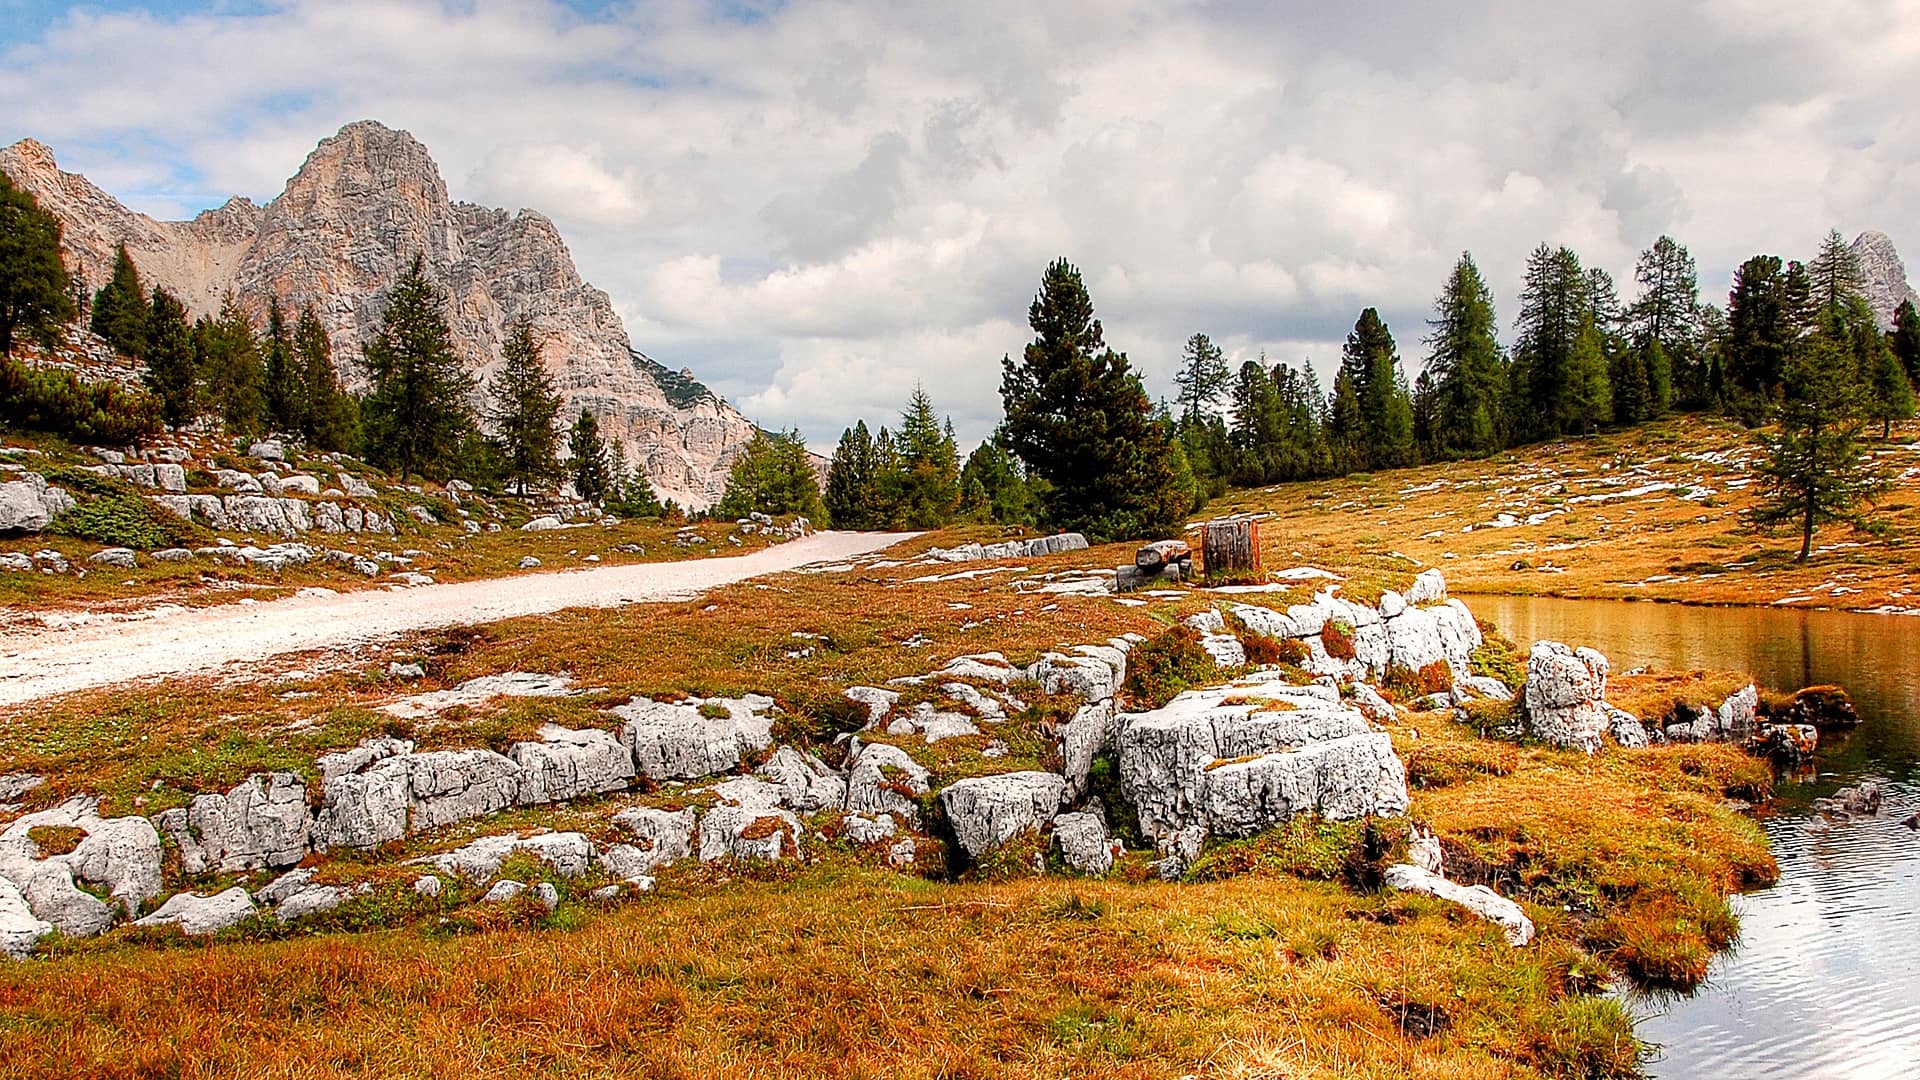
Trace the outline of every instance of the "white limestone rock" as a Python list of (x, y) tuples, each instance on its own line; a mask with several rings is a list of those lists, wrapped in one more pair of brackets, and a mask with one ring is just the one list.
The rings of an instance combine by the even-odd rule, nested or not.
[[(771, 745), (772, 699), (756, 694), (736, 700), (720, 699), (679, 703), (638, 700), (613, 710), (625, 722), (620, 730), (619, 741), (631, 751), (637, 773), (655, 780), (700, 778), (736, 769), (746, 757)], [(718, 706), (726, 715), (718, 717), (702, 715), (702, 705)]]
[(843, 807), (846, 801), (847, 781), (829, 768), (818, 758), (789, 746), (782, 746), (755, 772), (760, 777), (780, 788), (779, 804), (804, 814)]
[(929, 772), (898, 747), (874, 742), (858, 750), (848, 777), (846, 811), (869, 814), (892, 813), (910, 822), (918, 820), (918, 798), (929, 791)]
[(1478, 699), (1497, 701), (1512, 701), (1515, 695), (1507, 685), (1498, 679), (1486, 676), (1465, 675), (1455, 678), (1454, 697), (1457, 703)]
[(957, 841), (970, 858), (976, 859), (1019, 835), (1044, 829), (1059, 810), (1066, 788), (1066, 778), (1054, 773), (1028, 771), (962, 779), (942, 790), (938, 799), (953, 829)]
[(1437, 569), (1428, 569), (1417, 575), (1413, 583), (1405, 592), (1405, 602), (1415, 607), (1438, 603), (1447, 598), (1447, 587), (1442, 572)]
[(495, 883), (481, 898), (481, 903), (492, 904), (502, 904), (512, 901), (526, 891), (527, 887), (524, 883), (509, 879), (504, 879)]
[(502, 863), (516, 852), (529, 854), (548, 864), (563, 877), (579, 877), (585, 873), (593, 861), (595, 848), (582, 833), (574, 832), (554, 832), (522, 837), (513, 834), (484, 837), (458, 849), (413, 860), (417, 864), (430, 865), (445, 874), (456, 875), (478, 882), (488, 880), (497, 874)]
[(854, 686), (843, 691), (843, 695), (849, 700), (865, 708), (868, 713), (867, 729), (877, 727), (886, 716), (900, 697), (900, 692), (880, 688), (865, 686)]
[[(7, 877), (16, 887), (25, 888), (46, 863), (60, 863), (70, 871), (72, 879), (106, 887), (128, 917), (136, 914), (142, 905), (160, 892), (162, 849), (159, 834), (147, 818), (137, 816), (103, 819), (97, 814), (97, 800), (77, 796), (53, 808), (20, 816), (0, 832), (0, 877)], [(38, 826), (73, 827), (85, 834), (69, 853), (46, 856), (31, 839), (28, 832)]]
[(1521, 948), (1531, 942), (1536, 928), (1518, 904), (1499, 895), (1485, 885), (1467, 887), (1449, 881), (1433, 872), (1411, 864), (1396, 864), (1385, 871), (1385, 882), (1389, 887), (1422, 893), (1459, 904), (1481, 917), (1502, 927), (1508, 945)]
[(411, 800), (408, 827), (414, 831), (423, 831), (502, 811), (516, 804), (523, 770), (514, 761), (487, 749), (416, 753), (407, 757)]
[(50, 486), (40, 474), (28, 472), (19, 475), (18, 479), (0, 483), (0, 533), (17, 532), (38, 532), (44, 530), (54, 517), (76, 506), (73, 498), (62, 488)]
[(116, 920), (112, 907), (77, 887), (71, 868), (64, 862), (49, 860), (36, 868), (21, 891), (34, 916), (44, 920), (69, 938), (90, 937), (107, 929)]
[(1096, 813), (1068, 813), (1055, 816), (1052, 825), (1052, 842), (1063, 861), (1076, 872), (1088, 876), (1102, 876), (1111, 871), (1115, 861), (1117, 843), (1109, 837), (1105, 823)]
[(18, 888), (9, 880), (0, 877), (0, 951), (15, 959), (22, 959), (30, 955), (40, 939), (55, 930), (52, 924), (36, 917)]
[(194, 875), (212, 870), (231, 872), (266, 867), (283, 867), (298, 864), (308, 850), (312, 822), (303, 781), (297, 773), (286, 771), (253, 775), (225, 794), (206, 794), (196, 797), (188, 809), (167, 811), (154, 819), (179, 846), (183, 871)]
[(1404, 767), (1393, 751), (1390, 738), (1385, 733), (1368, 733), (1304, 745), (1297, 750), (1263, 755), (1250, 760), (1217, 762), (1206, 774), (1202, 806), (1208, 830), (1215, 835), (1248, 836), (1284, 822), (1301, 813), (1314, 812), (1336, 821), (1371, 815), (1394, 816), (1406, 813), (1408, 798)]
[(799, 857), (798, 842), (804, 831), (797, 818), (785, 809), (760, 805), (737, 805), (724, 802), (710, 809), (701, 817), (699, 833), (699, 858), (704, 864), (730, 858), (751, 861), (778, 861)]
[(621, 790), (630, 785), (636, 772), (632, 752), (606, 731), (571, 729), (547, 723), (539, 731), (541, 741), (515, 743), (505, 755), (521, 768), (517, 800), (522, 805), (542, 804)]
[(243, 887), (235, 886), (212, 896), (202, 896), (190, 893), (178, 893), (171, 897), (153, 913), (137, 921), (134, 925), (142, 927), (175, 926), (188, 936), (209, 936), (236, 925), (254, 915), (257, 909), (252, 898)]
[(1087, 793), (1092, 763), (1111, 746), (1115, 712), (1113, 701), (1108, 700), (1081, 705), (1058, 732), (1069, 801), (1077, 800)]
[(673, 811), (636, 806), (616, 814), (611, 820), (632, 838), (632, 843), (613, 845), (601, 854), (601, 862), (609, 872), (623, 878), (650, 875), (660, 868), (691, 856), (697, 817), (692, 809)]
[(1604, 707), (1609, 664), (1605, 656), (1590, 648), (1573, 649), (1556, 641), (1537, 641), (1530, 654), (1523, 697), (1527, 726), (1535, 735), (1556, 746), (1594, 752), (1601, 746), (1601, 735), (1610, 729), (1610, 719)]

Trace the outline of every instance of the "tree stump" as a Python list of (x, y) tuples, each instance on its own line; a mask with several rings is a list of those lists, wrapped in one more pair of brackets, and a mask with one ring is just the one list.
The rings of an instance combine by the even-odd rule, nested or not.
[(1202, 533), (1202, 556), (1204, 572), (1209, 583), (1246, 579), (1258, 576), (1261, 570), (1258, 522), (1251, 518), (1235, 518), (1205, 523)]

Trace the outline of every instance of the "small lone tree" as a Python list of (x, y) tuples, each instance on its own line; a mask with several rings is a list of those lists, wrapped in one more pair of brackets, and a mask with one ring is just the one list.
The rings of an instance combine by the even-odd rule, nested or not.
[(896, 441), (900, 472), (894, 512), (904, 526), (916, 529), (938, 528), (949, 524), (958, 512), (960, 500), (960, 461), (950, 421), (943, 427), (925, 390), (917, 386), (903, 415)]
[(758, 430), (733, 461), (726, 489), (714, 512), (719, 517), (736, 519), (757, 512), (769, 515), (798, 514), (817, 520), (825, 516), (812, 463), (798, 430), (772, 434)]
[(1223, 352), (1206, 334), (1197, 332), (1190, 337), (1183, 350), (1182, 365), (1174, 377), (1178, 391), (1179, 419), (1183, 426), (1191, 427), (1202, 424), (1215, 410), (1228, 389), (1231, 377)]
[(1864, 524), (1860, 506), (1886, 489), (1888, 480), (1874, 467), (1859, 438), (1864, 425), (1860, 385), (1844, 345), (1818, 334), (1796, 349), (1783, 368), (1781, 401), (1776, 408), (1777, 430), (1760, 436), (1768, 457), (1756, 469), (1761, 475), (1761, 502), (1752, 513), (1752, 520), (1763, 529), (1794, 525), (1801, 531), (1800, 563), (1809, 559), (1816, 527), (1833, 522)]
[(1182, 490), (1175, 470), (1168, 431), (1153, 419), (1151, 402), (1124, 355), (1109, 349), (1078, 270), (1063, 258), (1049, 265), (1028, 315), (1035, 336), (1018, 363), (1004, 357), (1001, 393), (1006, 412), (1005, 441), (1033, 474), (1051, 485), (1044, 494), (1045, 519), (1051, 527), (1081, 531), (1098, 540), (1173, 536), (1193, 504), (1191, 485)]
[(373, 386), (364, 404), (365, 437), (370, 460), (398, 472), (403, 480), (417, 473), (442, 473), (459, 452), (462, 440), (474, 427), (468, 399), (472, 386), (471, 378), (454, 350), (439, 291), (426, 277), (423, 257), (418, 255), (390, 292), (378, 337), (363, 350), (363, 361)]
[(162, 418), (167, 424), (177, 427), (194, 418), (198, 412), (196, 385), (196, 353), (193, 333), (187, 322), (184, 306), (166, 290), (157, 288), (153, 291), (145, 320), (145, 361), (144, 382), (160, 402)]
[(49, 347), (58, 340), (62, 327), (75, 317), (77, 310), (71, 291), (73, 285), (60, 256), (61, 227), (57, 219), (39, 207), (31, 194), (15, 187), (6, 174), (0, 171), (0, 357), (11, 356), (16, 335), (29, 335)]
[(613, 493), (614, 469), (606, 444), (599, 433), (597, 419), (587, 408), (582, 408), (569, 433), (569, 473), (577, 495), (588, 502), (600, 503)]
[(491, 388), (492, 406), (486, 417), (495, 429), (495, 440), (502, 456), (505, 477), (521, 497), (527, 493), (528, 486), (548, 480), (559, 473), (557, 417), (562, 406), (551, 377), (540, 360), (529, 321), (522, 319), (512, 326), (502, 350), (503, 365)]

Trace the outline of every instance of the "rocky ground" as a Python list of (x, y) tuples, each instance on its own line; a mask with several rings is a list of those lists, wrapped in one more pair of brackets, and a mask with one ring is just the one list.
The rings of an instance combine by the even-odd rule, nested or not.
[[(1013, 1075), (1627, 1075), (1637, 1052), (1606, 975), (1683, 986), (1732, 935), (1724, 894), (1772, 873), (1760, 832), (1725, 800), (1764, 795), (1766, 768), (1718, 739), (1758, 728), (1753, 710), (1678, 687), (1633, 728), (1609, 702), (1605, 661), (1557, 648), (1515, 649), (1484, 631), (1435, 570), (1361, 579), (1304, 566), (1253, 592), (1174, 587), (1115, 595), (1112, 569), (1131, 548), (990, 550), (963, 533), (711, 590), (687, 602), (522, 617), (355, 650), (296, 654), (243, 674), (73, 695), (0, 716), (0, 760), (16, 815), (0, 834), (0, 899), (13, 947), (38, 958), (0, 970), (0, 994), (44, 1019), (0, 1032), (0, 1051), (58, 1033), (48, 1071), (91, 1072), (132, 1029), (112, 1017), (134, 1009), (162, 1067), (399, 1072), (450, 1057), (557, 1074), (648, 1060), (669, 1072), (718, 1071)], [(175, 1041), (190, 1012), (154, 992), (190, 955), (163, 948), (183, 935), (220, 939), (194, 978), (224, 1004), (207, 1038)], [(280, 1002), (351, 983), (326, 1012), (241, 1028), (226, 1016), (284, 1016)], [(433, 987), (394, 1001), (385, 989), (402, 969)], [(490, 1015), (485, 1045), (468, 1042), (476, 1009)], [(118, 1006), (75, 1009), (78, 993), (111, 997)]]

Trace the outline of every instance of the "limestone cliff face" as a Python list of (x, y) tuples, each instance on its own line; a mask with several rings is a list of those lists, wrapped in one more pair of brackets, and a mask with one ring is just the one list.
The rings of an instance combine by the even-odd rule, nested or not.
[(633, 349), (606, 293), (582, 281), (554, 224), (535, 210), (516, 213), (454, 202), (426, 148), (407, 133), (364, 120), (321, 142), (278, 196), (262, 207), (238, 197), (187, 222), (161, 222), (131, 210), (78, 174), (60, 172), (48, 147), (29, 139), (0, 150), (0, 167), (62, 221), (68, 265), (97, 288), (109, 275), (116, 244), (124, 243), (145, 281), (176, 293), (196, 315), (215, 312), (229, 290), (260, 324), (274, 298), (291, 312), (311, 305), (333, 339), (338, 367), (351, 386), (360, 383), (360, 347), (376, 334), (389, 288), (417, 252), (446, 293), (448, 318), (457, 344), (484, 389), (497, 367), (505, 325), (529, 317), (570, 415), (584, 406), (598, 415), (603, 432), (622, 441), (630, 461), (643, 462), (658, 495), (698, 509), (718, 499), (733, 457), (755, 430), (746, 417), (689, 377), (673, 375)]
[(1868, 231), (1860, 234), (1850, 247), (1862, 267), (1868, 299), (1882, 330), (1891, 330), (1895, 313), (1902, 302), (1912, 301), (1920, 305), (1920, 297), (1909, 283), (1903, 263), (1892, 241), (1886, 234), (1876, 231)]

